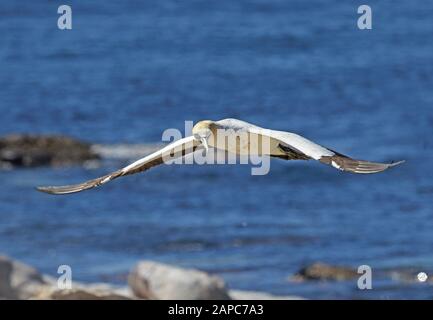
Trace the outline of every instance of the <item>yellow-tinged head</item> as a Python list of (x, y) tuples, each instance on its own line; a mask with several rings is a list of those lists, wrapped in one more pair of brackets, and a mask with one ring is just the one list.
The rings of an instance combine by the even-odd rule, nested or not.
[(208, 130), (212, 130), (211, 127), (213, 127), (214, 122), (210, 120), (203, 120), (198, 122), (194, 125), (194, 126), (192, 130), (193, 134), (197, 133), (201, 131)]
[(207, 152), (208, 150), (208, 138), (213, 134), (215, 134), (216, 130), (216, 126), (214, 122), (215, 121), (207, 120), (203, 120), (195, 124), (192, 130), (193, 135), (195, 139), (200, 141), (204, 146), (206, 150)]

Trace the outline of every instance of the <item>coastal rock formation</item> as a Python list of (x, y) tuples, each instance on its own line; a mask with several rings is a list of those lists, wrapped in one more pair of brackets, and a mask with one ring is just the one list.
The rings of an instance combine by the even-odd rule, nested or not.
[(226, 288), (224, 281), (220, 278), (195, 269), (185, 269), (150, 261), (142, 261), (135, 266), (128, 277), (128, 283), (133, 292), (136, 296), (141, 298), (164, 299), (198, 300), (205, 299), (213, 300), (216, 299), (228, 300), (230, 297)]
[(15, 299), (17, 298), (15, 290), (12, 287), (11, 281), (12, 265), (8, 260), (6, 257), (0, 256), (0, 299), (3, 298), (8, 298)]
[(43, 286), (47, 286), (49, 283), (37, 270), (29, 266), (4, 256), (0, 256), (0, 297), (8, 299), (27, 299), (39, 293)]
[(131, 299), (135, 298), (128, 288), (120, 288), (105, 284), (85, 284), (73, 282), (72, 289), (58, 289), (56, 279), (41, 274), (35, 269), (27, 265), (4, 256), (0, 256), (0, 299), (45, 299), (68, 300), (78, 299), (82, 300), (86, 299), (108, 300)]
[(149, 261), (142, 261), (135, 266), (129, 275), (128, 280), (130, 287), (113, 285), (104, 283), (96, 283), (86, 284), (73, 281), (71, 289), (59, 289), (56, 278), (41, 274), (35, 269), (27, 265), (4, 256), (0, 256), (0, 299), (80, 300), (114, 300), (137, 299), (164, 299), (199, 300), (208, 299), (259, 300), (276, 299), (293, 300), (302, 298), (294, 296), (277, 296), (266, 293), (260, 292), (233, 290), (228, 291), (223, 280), (218, 277), (210, 275), (202, 271), (191, 269), (186, 269)]
[(32, 297), (32, 299), (55, 300), (127, 300), (134, 299), (133, 295), (123, 290), (114, 288), (109, 285), (101, 284), (83, 285), (85, 284), (74, 284), (72, 289), (59, 289), (53, 286), (45, 287), (36, 295)]
[(0, 168), (4, 167), (8, 168), (12, 167), (30, 167), (48, 165), (57, 166), (82, 164), (90, 160), (98, 160), (99, 156), (91, 149), (91, 145), (65, 136), (47, 135), (36, 135), (15, 134), (2, 137), (0, 137)]
[(343, 281), (353, 279), (360, 276), (354, 269), (348, 267), (340, 266), (334, 266), (319, 262), (303, 268), (296, 274), (289, 279), (291, 281), (319, 280), (326, 280)]
[(231, 299), (236, 300), (303, 300), (303, 298), (302, 297), (294, 296), (278, 296), (267, 293), (261, 292), (252, 291), (234, 290), (230, 290), (229, 293)]

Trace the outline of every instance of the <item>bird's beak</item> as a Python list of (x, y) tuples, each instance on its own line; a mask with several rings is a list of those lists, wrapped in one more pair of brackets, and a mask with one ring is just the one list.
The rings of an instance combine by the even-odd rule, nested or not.
[(207, 141), (208, 135), (204, 134), (195, 134), (194, 136), (196, 140), (199, 140), (204, 147), (205, 149), (205, 153), (206, 155), (209, 150), (208, 142)]
[(200, 136), (200, 140), (203, 145), (205, 148), (205, 154), (207, 154), (209, 150), (208, 142), (207, 141), (207, 137), (205, 136)]

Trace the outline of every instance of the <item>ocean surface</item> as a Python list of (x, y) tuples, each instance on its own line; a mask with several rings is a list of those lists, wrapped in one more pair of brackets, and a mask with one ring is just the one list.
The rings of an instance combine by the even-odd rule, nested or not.
[[(315, 298), (402, 299), (433, 299), (433, 284), (401, 281), (384, 275), (385, 271), (424, 272), (433, 277), (433, 1), (369, 1), (373, 14), (373, 30), (358, 30), (357, 25), (359, 1), (248, 0), (194, 1), (99, 1), (69, 1), (73, 14), (73, 30), (58, 30), (56, 1), (0, 1), (0, 136), (14, 132), (62, 134), (105, 146), (161, 143), (162, 132), (169, 127), (184, 130), (184, 120), (238, 118), (269, 128), (296, 132), (346, 155), (376, 161), (406, 160), (405, 164), (377, 175), (348, 175), (318, 163), (274, 160), (269, 175), (252, 177), (249, 165), (166, 166), (122, 179), (95, 190), (70, 196), (54, 197), (34, 191), (36, 185), (69, 184), (96, 177), (123, 166), (135, 158), (105, 159), (99, 167), (40, 168), (0, 171), (0, 252), (30, 264), (55, 277), (59, 264), (71, 265), (74, 280), (124, 283), (128, 270), (141, 258), (205, 270), (223, 277), (230, 288)], [(367, 264), (373, 269), (373, 290), (358, 290), (356, 281), (292, 283), (287, 279), (301, 268), (316, 261), (352, 267)]]

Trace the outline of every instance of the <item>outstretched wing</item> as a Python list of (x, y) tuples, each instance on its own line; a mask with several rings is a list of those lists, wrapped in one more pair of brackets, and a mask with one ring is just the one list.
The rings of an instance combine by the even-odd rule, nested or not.
[(390, 163), (384, 163), (372, 162), (364, 160), (360, 160), (354, 159), (349, 157), (335, 152), (335, 155), (331, 156), (324, 156), (319, 159), (319, 161), (325, 164), (331, 165), (339, 170), (346, 171), (363, 174), (376, 173), (383, 171), (391, 167), (404, 163), (405, 161), (403, 160)]
[(62, 186), (55, 186), (37, 187), (37, 190), (52, 194), (66, 194), (78, 192), (100, 186), (101, 185), (120, 177), (133, 174), (144, 171), (156, 166), (193, 152), (199, 147), (200, 142), (195, 140), (193, 136), (191, 136), (176, 141), (157, 151), (123, 168), (109, 174), (79, 184)]
[(271, 145), (270, 156), (281, 158), (288, 160), (306, 160), (313, 159), (325, 164), (330, 165), (339, 170), (355, 173), (360, 173), (364, 174), (381, 172), (389, 168), (403, 163), (405, 161), (400, 161), (392, 163), (380, 163), (354, 159), (324, 147), (296, 134), (288, 132), (265, 129), (243, 121), (235, 119), (225, 119), (215, 122), (219, 125), (237, 130), (246, 130), (251, 133), (258, 134), (270, 139)]

